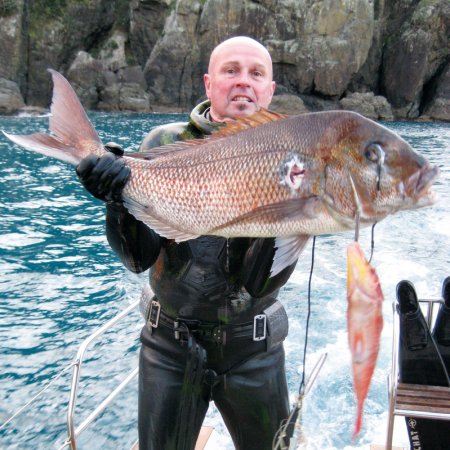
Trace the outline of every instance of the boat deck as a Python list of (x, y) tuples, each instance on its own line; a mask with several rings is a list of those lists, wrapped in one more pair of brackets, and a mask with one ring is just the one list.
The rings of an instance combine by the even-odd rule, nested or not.
[(413, 409), (418, 412), (422, 412), (446, 415), (450, 415), (450, 388), (446, 387), (432, 386), (427, 386), (412, 384), (399, 383), (397, 388), (396, 409), (400, 411), (408, 411)]

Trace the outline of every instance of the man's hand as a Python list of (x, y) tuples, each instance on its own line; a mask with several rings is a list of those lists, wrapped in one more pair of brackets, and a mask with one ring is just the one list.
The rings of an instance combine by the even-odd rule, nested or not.
[(122, 191), (128, 180), (130, 175), (130, 168), (126, 166), (122, 158), (124, 151), (118, 144), (112, 143), (107, 143), (104, 148), (109, 152), (101, 157), (93, 155), (87, 157), (82, 160), (76, 168), (76, 172), (83, 186), (95, 197), (105, 202), (122, 203)]

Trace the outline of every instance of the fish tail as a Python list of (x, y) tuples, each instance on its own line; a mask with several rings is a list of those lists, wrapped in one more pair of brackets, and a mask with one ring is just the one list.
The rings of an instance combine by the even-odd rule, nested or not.
[(357, 410), (357, 414), (353, 433), (352, 438), (353, 442), (355, 440), (360, 432), (362, 425), (363, 406), (363, 402), (358, 402)]
[(52, 135), (41, 133), (37, 133), (29, 135), (13, 135), (3, 132), (8, 139), (29, 150), (36, 152), (76, 165), (85, 157), (93, 153), (100, 156), (105, 151), (98, 135), (86, 114), (75, 92), (66, 79), (59, 73), (49, 68), (54, 84), (52, 103), (50, 110), (51, 114), (49, 122), (49, 128)]

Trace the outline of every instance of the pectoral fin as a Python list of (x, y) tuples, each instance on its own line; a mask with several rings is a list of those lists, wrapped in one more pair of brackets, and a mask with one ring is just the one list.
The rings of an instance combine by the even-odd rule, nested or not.
[(298, 236), (283, 238), (276, 238), (275, 244), (276, 250), (271, 270), (271, 276), (275, 276), (285, 268), (294, 263), (299, 257), (310, 237), (309, 235), (300, 235)]
[(307, 220), (316, 217), (319, 211), (322, 206), (322, 202), (320, 198), (316, 196), (305, 198), (295, 198), (280, 202), (258, 207), (223, 224), (209, 231), (209, 234), (218, 234), (220, 231), (237, 224), (246, 224), (259, 222), (265, 224), (290, 220)]
[(199, 237), (198, 235), (192, 234), (179, 229), (172, 224), (158, 217), (158, 215), (148, 206), (129, 198), (124, 198), (124, 205), (127, 209), (136, 219), (141, 221), (161, 236), (166, 238), (175, 240), (177, 242), (181, 242)]

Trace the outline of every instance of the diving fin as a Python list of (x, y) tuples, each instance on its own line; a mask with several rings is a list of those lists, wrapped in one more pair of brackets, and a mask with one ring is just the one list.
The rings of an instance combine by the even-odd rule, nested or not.
[[(397, 308), (400, 318), (399, 365), (399, 381), (403, 383), (450, 387), (450, 381), (442, 359), (420, 308), (413, 284), (408, 281), (401, 281), (397, 286), (397, 297), (398, 303)], [(449, 442), (449, 426), (447, 421), (405, 417), (411, 449), (421, 448), (423, 450), (447, 450)]]
[(433, 331), (433, 335), (440, 353), (444, 362), (447, 372), (450, 372), (450, 277), (448, 277), (443, 281), (442, 293), (442, 297), (445, 303), (440, 306)]

